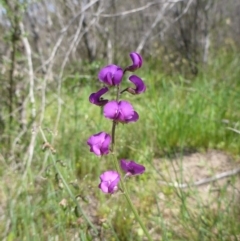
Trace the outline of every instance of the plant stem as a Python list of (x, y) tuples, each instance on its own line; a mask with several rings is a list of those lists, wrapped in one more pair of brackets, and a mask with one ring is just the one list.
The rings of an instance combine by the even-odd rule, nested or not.
[[(69, 195), (76, 205), (78, 209), (84, 218), (87, 223), (89, 224), (96, 234), (98, 234), (98, 232), (96, 228), (93, 223), (89, 220), (87, 216), (82, 209), (79, 203), (76, 199), (69, 186), (64, 178), (62, 174), (58, 168), (54, 157), (52, 153), (50, 153), (50, 155), (52, 159), (53, 165), (58, 174), (66, 189)], [(41, 133), (43, 139), (45, 143), (48, 143), (44, 133), (41, 127), (39, 127), (39, 129)]]
[[(112, 152), (114, 152), (115, 140), (115, 132), (117, 124), (117, 122), (115, 121), (113, 121), (112, 130)], [(117, 85), (117, 90), (116, 99), (117, 103), (119, 101), (120, 93), (120, 85), (121, 84)]]
[(120, 96), (120, 85), (121, 84), (117, 85), (117, 91), (116, 100), (118, 103)]
[(112, 142), (111, 151), (114, 152), (115, 140), (115, 132), (117, 123), (114, 121), (113, 120), (112, 129)]
[[(127, 190), (127, 188), (122, 178), (120, 178), (120, 181), (123, 192), (128, 203), (131, 209), (134, 214), (136, 219), (144, 232), (149, 241), (151, 241), (153, 240), (150, 235), (144, 224), (141, 219), (137, 211), (132, 202)], [(117, 122), (113, 121), (112, 130), (112, 152), (114, 151), (115, 141), (115, 133)], [(119, 174), (121, 173), (118, 160), (115, 153), (113, 153), (114, 155), (114, 164)], [(120, 85), (118, 85), (117, 88), (116, 100), (117, 102), (119, 101), (120, 93)]]
[[(135, 217), (145, 234), (149, 241), (153, 241), (153, 240), (147, 229), (141, 219), (137, 211), (132, 202), (128, 192), (127, 189), (127, 188), (122, 178), (120, 178), (121, 188), (122, 186), (123, 193), (131, 209), (134, 214)], [(114, 163), (118, 173), (121, 173), (120, 170), (119, 164), (117, 159), (115, 155), (114, 156)]]

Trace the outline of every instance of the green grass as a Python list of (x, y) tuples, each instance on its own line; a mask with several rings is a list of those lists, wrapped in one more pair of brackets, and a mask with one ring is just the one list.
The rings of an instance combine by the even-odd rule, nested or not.
[[(187, 78), (175, 73), (170, 76), (161, 73), (155, 65), (146, 63), (142, 70), (135, 73), (146, 81), (147, 89), (146, 94), (135, 96), (124, 94), (123, 98), (130, 101), (141, 117), (137, 123), (125, 125), (119, 124), (117, 130), (117, 155), (119, 159), (123, 158), (135, 160), (147, 166), (147, 171), (144, 175), (130, 179), (128, 185), (135, 205), (155, 240), (217, 240), (239, 240), (240, 231), (239, 220), (240, 211), (237, 205), (236, 197), (229, 199), (225, 185), (221, 187), (219, 199), (215, 199), (216, 209), (205, 206), (200, 196), (194, 205), (189, 204), (190, 199), (199, 195), (196, 187), (184, 190), (158, 185), (162, 175), (156, 170), (164, 164), (153, 162), (153, 159), (171, 157), (178, 153), (203, 152), (209, 149), (221, 150), (235, 158), (239, 157), (240, 145), (240, 135), (228, 129), (228, 127), (240, 130), (240, 81), (239, 56), (230, 57), (226, 55), (219, 57), (197, 76)], [(103, 195), (97, 187), (100, 173), (108, 169), (113, 169), (111, 155), (99, 159), (90, 153), (86, 141), (90, 135), (102, 131), (111, 132), (111, 122), (102, 116), (101, 109), (88, 103), (88, 96), (100, 87), (92, 79), (88, 85), (86, 79), (68, 77), (63, 83), (62, 96), (63, 101), (61, 118), (56, 134), (53, 130), (57, 113), (57, 102), (55, 92), (49, 90), (47, 96), (48, 103), (42, 128), (46, 137), (56, 150), (56, 154), (52, 155), (49, 150), (41, 151), (43, 136), (38, 131), (33, 159), (26, 176), (23, 178), (24, 168), (21, 164), (26, 156), (27, 144), (30, 140), (30, 132), (22, 138), (12, 158), (1, 157), (1, 183), (0, 194), (1, 220), (0, 228), (2, 240), (34, 241), (39, 240), (104, 240), (143, 240), (143, 234), (120, 192), (114, 196)], [(78, 210), (76, 200), (98, 230), (97, 235)], [(78, 199), (71, 198), (58, 173), (62, 174), (73, 196)], [(229, 180), (234, 186), (238, 177), (234, 177)], [(2, 153), (7, 153), (7, 147), (2, 143)], [(164, 212), (164, 207), (172, 210), (168, 216)], [(160, 192), (165, 194), (164, 206), (161, 199)], [(66, 207), (59, 204), (63, 199), (67, 201)], [(15, 137), (18, 132), (17, 126), (12, 132)], [(56, 163), (58, 170), (52, 164), (58, 160), (62, 161)], [(41, 96), (36, 96), (39, 103)]]

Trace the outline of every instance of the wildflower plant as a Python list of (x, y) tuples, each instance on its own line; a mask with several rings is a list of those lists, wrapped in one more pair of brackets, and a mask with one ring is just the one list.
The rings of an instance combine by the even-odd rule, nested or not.
[[(101, 89), (89, 96), (90, 103), (103, 108), (103, 114), (106, 119), (112, 120), (112, 126), (111, 135), (104, 132), (100, 132), (89, 137), (87, 143), (89, 146), (91, 152), (98, 156), (106, 155), (110, 153), (114, 154), (115, 146), (115, 132), (116, 128), (119, 123), (127, 124), (133, 122), (139, 121), (139, 116), (130, 102), (120, 99), (125, 92), (135, 95), (141, 94), (146, 91), (146, 86), (143, 80), (136, 75), (132, 75), (128, 78), (136, 87), (128, 87), (122, 90), (121, 89), (121, 85), (126, 71), (133, 72), (142, 67), (143, 61), (141, 55), (135, 52), (131, 52), (130, 57), (132, 60), (132, 65), (128, 66), (124, 69), (117, 65), (111, 64), (104, 67), (99, 71), (98, 76), (99, 80), (105, 85)], [(122, 191), (136, 218), (149, 240), (153, 240), (150, 235), (139, 216), (131, 200), (124, 182), (127, 177), (144, 174), (146, 168), (132, 160), (117, 160), (116, 155), (114, 155), (114, 161), (113, 163), (116, 170), (108, 170), (101, 174), (99, 187), (102, 192), (109, 194), (113, 194), (118, 191)], [(113, 89), (117, 88), (115, 100), (110, 100), (104, 99), (104, 94)], [(124, 178), (122, 178), (120, 168), (125, 172)]]

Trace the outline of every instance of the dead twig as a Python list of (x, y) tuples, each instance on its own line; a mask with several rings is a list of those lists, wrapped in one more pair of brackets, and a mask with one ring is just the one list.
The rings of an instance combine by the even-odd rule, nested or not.
[(173, 183), (162, 181), (159, 182), (164, 185), (178, 188), (183, 189), (195, 186), (201, 186), (209, 183), (214, 182), (221, 179), (236, 175), (236, 174), (240, 173), (240, 168), (237, 168), (235, 169), (220, 173), (208, 178), (202, 179), (193, 183), (177, 183)]

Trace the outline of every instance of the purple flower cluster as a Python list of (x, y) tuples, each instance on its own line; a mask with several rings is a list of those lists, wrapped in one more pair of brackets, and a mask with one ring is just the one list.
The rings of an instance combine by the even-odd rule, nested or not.
[[(99, 90), (95, 93), (93, 93), (89, 96), (89, 100), (92, 104), (103, 107), (103, 113), (106, 118), (111, 120), (115, 123), (126, 123), (135, 122), (139, 119), (139, 115), (134, 109), (132, 105), (127, 101), (123, 100), (119, 100), (118, 96), (126, 91), (134, 95), (143, 93), (146, 91), (146, 87), (142, 79), (136, 75), (132, 75), (128, 78), (136, 87), (128, 87), (121, 91), (120, 87), (123, 78), (126, 71), (133, 72), (138, 69), (142, 67), (143, 61), (141, 55), (135, 52), (130, 53), (130, 57), (132, 60), (132, 65), (128, 66), (124, 69), (119, 66), (112, 64), (106, 66), (99, 71), (98, 77), (100, 81), (106, 85)], [(91, 136), (90, 136), (87, 142), (90, 148), (90, 152), (92, 152), (98, 156), (107, 155), (110, 151), (110, 146), (112, 140), (110, 135), (104, 132), (100, 132)], [(118, 190), (118, 184), (120, 180), (120, 175), (118, 172), (111, 170), (105, 172), (100, 175), (100, 182), (99, 187), (104, 193), (108, 193), (112, 194)], [(145, 167), (135, 162), (122, 159), (119, 164), (122, 169), (126, 174), (125, 176), (133, 176), (141, 174), (145, 171)], [(116, 100), (112, 100), (104, 99), (102, 96), (107, 93), (112, 86), (118, 86), (118, 92)]]

